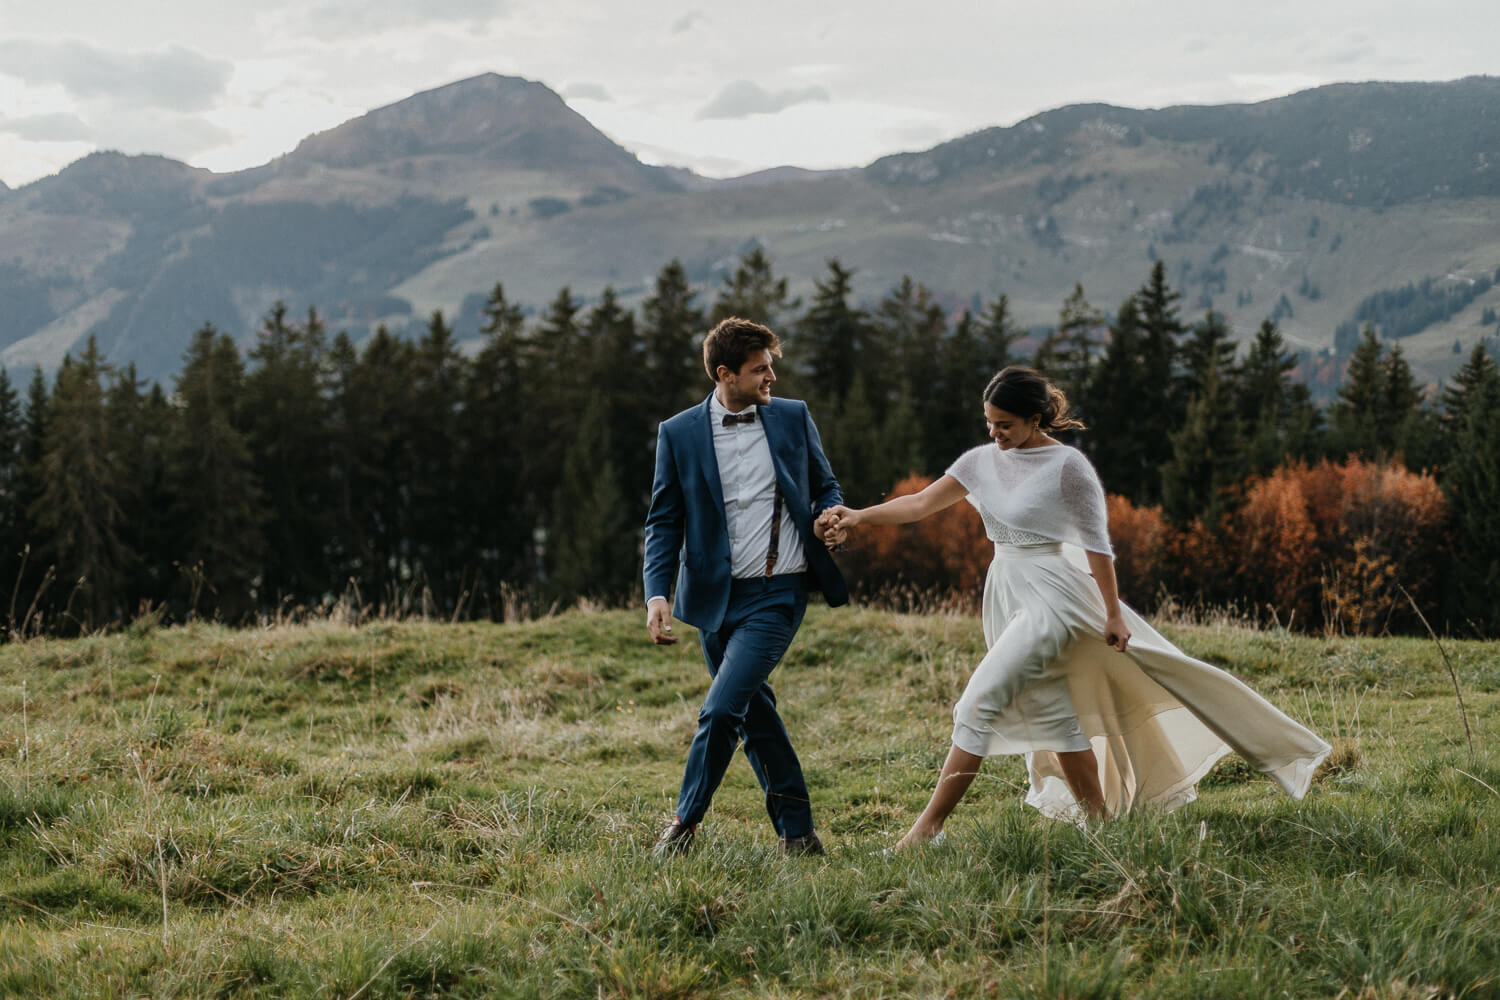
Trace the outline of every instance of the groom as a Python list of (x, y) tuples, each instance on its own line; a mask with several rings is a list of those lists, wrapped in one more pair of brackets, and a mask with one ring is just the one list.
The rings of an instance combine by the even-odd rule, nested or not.
[[(764, 325), (733, 317), (715, 326), (703, 343), (704, 366), (716, 385), (709, 398), (660, 424), (652, 497), (645, 527), (644, 583), (648, 632), (655, 644), (673, 644), (672, 615), (696, 627), (712, 682), (698, 716), (698, 729), (688, 755), (675, 817), (654, 847), (658, 856), (686, 853), (740, 740), (766, 798), (766, 807), (786, 854), (825, 854), (814, 826), (800, 763), (783, 726), (768, 679), (800, 626), (811, 586), (820, 589), (831, 607), (847, 603), (847, 586), (822, 541), (830, 520), (816, 517), (843, 498), (805, 403), (771, 398), (773, 359), (782, 356), (777, 336)], [(675, 579), (675, 605), (668, 607)]]

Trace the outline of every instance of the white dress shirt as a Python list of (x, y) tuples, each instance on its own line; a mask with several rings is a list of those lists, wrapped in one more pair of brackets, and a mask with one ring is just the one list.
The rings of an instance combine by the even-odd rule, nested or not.
[[(775, 490), (775, 474), (770, 449), (757, 407), (757, 420), (725, 426), (722, 419), (729, 413), (714, 394), (709, 401), (713, 440), (723, 493), (731, 556), (731, 574), (736, 579), (763, 577), (770, 543)], [(778, 542), (778, 558), (773, 570), (774, 575), (800, 573), (806, 571), (807, 563), (802, 541), (784, 496)]]

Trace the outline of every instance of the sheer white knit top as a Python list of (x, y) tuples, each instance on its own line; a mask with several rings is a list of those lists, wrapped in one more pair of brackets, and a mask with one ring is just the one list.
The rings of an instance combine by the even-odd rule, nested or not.
[(1112, 556), (1104, 492), (1093, 466), (1077, 448), (1060, 444), (1021, 449), (1002, 449), (993, 443), (967, 450), (947, 470), (968, 492), (968, 499), (980, 512), (988, 538), (997, 544), (1026, 545), (1062, 542), (1078, 545), (1085, 550)]

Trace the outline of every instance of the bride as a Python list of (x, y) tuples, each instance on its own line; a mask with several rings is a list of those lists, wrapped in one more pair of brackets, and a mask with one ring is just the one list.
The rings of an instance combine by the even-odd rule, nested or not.
[[(1048, 432), (1081, 429), (1061, 391), (1029, 367), (1009, 366), (993, 378), (983, 396), (986, 425), (994, 444), (970, 449), (924, 491), (863, 509), (835, 506), (826, 515), (834, 526), (830, 545), (855, 526), (912, 523), (966, 498), (978, 509), (996, 552), (983, 588), (982, 618), (987, 650), (954, 708), (953, 742), (930, 800), (897, 848), (935, 838), (990, 754), (1026, 754), (1031, 787), (1026, 801), (1050, 817), (1074, 820), (1112, 817), (1149, 804), (1171, 810), (1196, 798), (1196, 784), (1231, 747), (1298, 800), (1305, 794), (1317, 766), (1330, 751), (1329, 745), (1231, 675), (1183, 653), (1119, 600), (1102, 486), (1084, 454), (1053, 439)], [(1083, 549), (1087, 570), (1064, 554), (1064, 543)]]

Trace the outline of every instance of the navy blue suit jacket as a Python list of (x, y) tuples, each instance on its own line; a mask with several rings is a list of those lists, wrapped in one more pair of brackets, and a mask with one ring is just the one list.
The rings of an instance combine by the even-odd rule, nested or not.
[[(672, 596), (675, 579), (674, 617), (707, 632), (717, 631), (728, 607), (731, 579), (731, 557), (721, 482), (713, 440), (709, 398), (703, 402), (672, 417), (660, 424), (651, 502), (645, 525), (644, 577), (645, 597)], [(843, 502), (842, 493), (823, 451), (820, 439), (805, 402), (775, 398), (758, 409), (782, 493), (801, 537), (809, 573), (831, 607), (848, 603), (847, 586), (837, 566), (812, 529), (814, 518), (826, 508)]]

